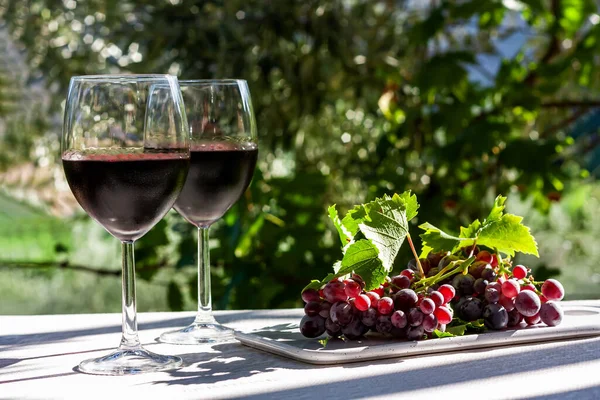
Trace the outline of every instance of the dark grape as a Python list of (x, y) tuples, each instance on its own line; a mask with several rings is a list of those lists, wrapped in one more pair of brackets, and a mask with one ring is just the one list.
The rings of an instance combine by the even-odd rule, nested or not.
[(541, 305), (540, 313), (539, 314), (542, 322), (549, 326), (554, 326), (559, 325), (562, 321), (564, 314), (562, 309), (559, 304), (553, 301), (549, 301), (546, 303)]
[(413, 279), (415, 275), (415, 271), (408, 269), (404, 269), (406, 270), (401, 271), (401, 275), (405, 276), (411, 280)]
[[(424, 273), (427, 274), (431, 266), (430, 262), (426, 259), (419, 259), (422, 268)], [(419, 269), (415, 259), (410, 259), (407, 265), (407, 268), (416, 272), (419, 272)]]
[(398, 328), (402, 328), (406, 327), (408, 323), (408, 319), (406, 314), (401, 310), (397, 310), (392, 314), (391, 318), (391, 322), (394, 327)]
[(436, 307), (445, 304), (445, 299), (441, 292), (437, 291), (432, 291), (429, 295), (429, 299), (430, 297), (433, 301)]
[(419, 307), (421, 311), (424, 315), (428, 315), (433, 313), (436, 307), (436, 305), (434, 301), (430, 298), (424, 298), (421, 302), (419, 306)]
[(352, 279), (347, 279), (344, 281), (345, 287), (345, 293), (348, 297), (355, 298), (361, 293), (362, 289), (360, 285)]
[(414, 326), (418, 326), (422, 324), (424, 315), (419, 308), (413, 308), (409, 310), (408, 315), (408, 321), (409, 325)]
[(507, 326), (510, 327), (518, 326), (523, 319), (523, 317), (521, 314), (517, 309), (513, 309), (512, 311), (508, 312), (508, 321)]
[(383, 315), (387, 315), (391, 314), (394, 310), (394, 301), (389, 297), (382, 297), (379, 301), (377, 307), (379, 313)]
[(474, 290), (473, 285), (475, 281), (472, 275), (466, 274), (467, 275), (458, 274), (452, 281), (452, 285), (460, 295), (469, 295), (473, 294)]
[(487, 251), (483, 250), (485, 251), (481, 251), (477, 254), (476, 258), (478, 261), (482, 261), (491, 265), (494, 260), (494, 259), (491, 254)]
[(520, 285), (518, 281), (514, 279), (510, 279), (502, 283), (502, 292), (504, 296), (508, 298), (513, 299), (517, 296), (520, 291)]
[(391, 333), (393, 325), (392, 325), (391, 321), (391, 317), (388, 315), (382, 315), (377, 318), (376, 324), (375, 326), (377, 331), (383, 334), (387, 334)]
[(479, 249), (476, 245), (475, 247), (471, 246), (466, 246), (462, 248), (461, 247), (461, 251), (465, 258), (466, 257), (467, 258), (471, 256), (472, 255), (476, 256), (479, 252)]
[(438, 321), (434, 314), (429, 314), (424, 317), (422, 325), (424, 329), (425, 332), (430, 333), (434, 331), (437, 327), (438, 325)]
[(490, 303), (497, 303), (500, 299), (501, 296), (499, 291), (492, 287), (487, 286), (489, 287), (485, 290), (485, 299)]
[(455, 311), (456, 311), (458, 317), (462, 319), (461, 312), (462, 305), (466, 302), (471, 298), (471, 296), (468, 296), (464, 297), (458, 297), (458, 301), (453, 302), (452, 305), (453, 305), (451, 309)]
[(527, 268), (522, 265), (515, 265), (517, 266), (513, 267), (512, 273), (515, 278), (518, 279), (524, 279), (527, 275)]
[(366, 285), (363, 279), (360, 275), (353, 273), (352, 275), (352, 279), (361, 286), (361, 289), (364, 289)]
[(330, 314), (331, 303), (327, 302), (328, 301), (323, 301), (321, 304), (321, 308), (319, 312), (319, 315), (324, 318), (329, 318)]
[(562, 285), (558, 280), (552, 279), (547, 279), (543, 284), (541, 290), (542, 294), (544, 295), (547, 300), (554, 300), (559, 301), (563, 299), (565, 294), (564, 289)]
[(477, 261), (475, 262), (469, 266), (468, 273), (471, 275), (476, 279), (478, 279), (482, 277), (482, 273), (483, 271), (489, 264), (482, 261)]
[(394, 326), (392, 326), (391, 335), (396, 338), (406, 339), (406, 338), (408, 327), (402, 328), (398, 328)]
[(506, 328), (508, 323), (508, 313), (505, 308), (498, 304), (488, 304), (483, 311), (483, 317), (485, 326), (491, 329), (497, 330)]
[(325, 319), (320, 316), (307, 316), (305, 315), (302, 319), (300, 323), (300, 330), (303, 336), (310, 338), (315, 338), (321, 335), (325, 332)]
[(314, 289), (307, 289), (303, 291), (301, 295), (304, 302), (307, 303), (314, 301), (316, 302), (321, 301), (320, 296), (318, 291)]
[(510, 299), (505, 296), (502, 294), (500, 297), (499, 304), (503, 306), (506, 310), (508, 312), (512, 311), (515, 308), (514, 299)]
[(426, 274), (427, 277), (431, 277), (434, 276), (439, 273), (440, 269), (439, 267), (433, 267), (435, 268), (430, 268), (428, 272)]
[(447, 255), (448, 254), (444, 252), (441, 252), (437, 253), (432, 253), (428, 254), (427, 259), (429, 264), (433, 266), (438, 266), (439, 263), (443, 257)]
[(336, 280), (334, 280), (326, 284), (324, 290), (324, 294), (326, 299), (331, 303), (333, 303), (342, 301), (346, 301), (348, 297), (345, 292), (345, 287), (344, 283)]
[(467, 321), (474, 321), (482, 317), (483, 309), (484, 307), (482, 301), (477, 298), (468, 298), (462, 305), (460, 308), (460, 312), (461, 318)]
[(439, 292), (443, 295), (444, 299), (444, 303), (448, 303), (449, 302), (453, 299), (456, 294), (456, 291), (454, 287), (448, 284), (442, 284), (438, 289)]
[(368, 309), (362, 313), (361, 320), (363, 324), (369, 327), (371, 327), (375, 326), (378, 315), (377, 310), (374, 308), (370, 308)]
[(411, 289), (403, 289), (395, 294), (394, 298), (394, 302), (395, 308), (407, 312), (411, 308), (415, 307), (418, 301), (418, 297), (416, 293)]
[(391, 283), (392, 284), (395, 291), (408, 288), (410, 287), (411, 280), (407, 277), (403, 275), (397, 275), (392, 278)]
[(423, 339), (424, 333), (424, 327), (421, 325), (417, 326), (412, 326), (408, 328), (407, 335), (407, 339), (410, 340), (419, 340)]
[(369, 297), (365, 294), (360, 294), (355, 298), (354, 305), (356, 309), (360, 311), (364, 311), (368, 309), (371, 305), (371, 301)]
[(351, 323), (341, 328), (341, 331), (345, 337), (351, 340), (358, 339), (368, 332), (368, 328), (358, 319), (354, 319)]
[(488, 284), (488, 281), (483, 279), (484, 278), (480, 278), (476, 280), (473, 286), (476, 293), (481, 294), (483, 294)]
[(527, 290), (519, 293), (515, 300), (515, 308), (525, 317), (532, 317), (540, 311), (541, 303), (538, 295), (534, 292)]
[(342, 326), (344, 326), (348, 324), (352, 321), (354, 316), (353, 312), (352, 307), (349, 303), (345, 302), (336, 302), (331, 306), (330, 311), (330, 317), (332, 321)]
[(496, 274), (494, 270), (491, 266), (487, 265), (483, 270), (481, 274), (481, 278), (482, 278), (488, 281), (488, 282), (492, 282), (496, 278)]
[(305, 305), (304, 310), (305, 314), (309, 316), (314, 316), (319, 314), (321, 310), (321, 302), (312, 301), (310, 302), (309, 302)]
[(341, 335), (341, 326), (335, 323), (329, 318), (327, 318), (325, 322), (325, 328), (328, 335), (332, 337), (337, 337)]
[(499, 294), (502, 294), (502, 287), (501, 283), (497, 282), (490, 282), (487, 288), (493, 288), (497, 290)]

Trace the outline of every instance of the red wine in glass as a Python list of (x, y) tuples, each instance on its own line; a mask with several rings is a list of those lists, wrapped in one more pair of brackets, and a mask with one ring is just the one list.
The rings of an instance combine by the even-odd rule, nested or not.
[(185, 181), (189, 160), (174, 154), (166, 153), (100, 154), (92, 152), (64, 154), (62, 158), (66, 178), (75, 197), (84, 210), (114, 236), (123, 241), (135, 240), (141, 237), (164, 216), (175, 200)]
[(255, 146), (240, 147), (230, 143), (214, 143), (210, 144), (192, 146), (190, 154), (190, 167), (185, 185), (175, 204), (175, 208), (184, 218), (197, 227), (208, 226), (223, 216), (228, 209), (239, 199), (250, 183), (257, 160), (258, 150)]

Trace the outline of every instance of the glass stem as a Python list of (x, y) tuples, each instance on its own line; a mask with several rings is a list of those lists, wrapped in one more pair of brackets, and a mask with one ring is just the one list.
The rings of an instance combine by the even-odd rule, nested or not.
[(135, 273), (134, 241), (123, 241), (122, 244), (122, 336), (120, 349), (132, 349), (141, 347), (138, 335), (137, 327), (136, 306)]
[(198, 230), (198, 312), (195, 321), (197, 323), (214, 323), (214, 318), (212, 315), (211, 292), (210, 260), (209, 237), (209, 227), (199, 227)]

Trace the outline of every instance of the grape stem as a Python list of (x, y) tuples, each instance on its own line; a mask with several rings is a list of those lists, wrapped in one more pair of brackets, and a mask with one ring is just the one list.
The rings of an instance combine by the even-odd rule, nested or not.
[(473, 245), (469, 254), (469, 257), (472, 257), (475, 250), (477, 246), (477, 239), (476, 237), (473, 243)]
[(448, 278), (456, 274), (467, 270), (470, 265), (472, 264), (476, 257), (471, 257), (460, 264), (458, 263), (461, 261), (454, 261), (450, 263), (434, 276), (421, 280), (415, 283), (415, 285), (422, 285), (426, 287)]
[(407, 239), (414, 256), (418, 267), (421, 278), (425, 278), (425, 274), (419, 258), (416, 252), (416, 250), (412, 241), (411, 237), (409, 233), (407, 233)]

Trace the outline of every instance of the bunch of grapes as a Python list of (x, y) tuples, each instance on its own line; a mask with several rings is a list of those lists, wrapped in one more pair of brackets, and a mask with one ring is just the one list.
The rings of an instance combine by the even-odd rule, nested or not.
[(300, 330), (305, 337), (316, 338), (325, 332), (331, 337), (344, 336), (348, 339), (358, 339), (371, 330), (387, 335), (412, 340), (420, 340), (436, 330), (445, 330), (445, 326), (452, 321), (453, 312), (448, 303), (455, 297), (455, 289), (450, 285), (441, 285), (438, 289), (425, 294), (416, 292), (410, 288), (414, 273), (408, 270), (396, 276), (387, 279), (385, 283), (378, 288), (370, 291), (364, 291), (364, 281), (356, 274), (344, 280), (338, 278), (328, 282), (322, 290), (308, 289), (301, 294), (305, 304), (305, 315), (300, 324)]
[(485, 327), (496, 330), (520, 326), (523, 322), (527, 325), (534, 325), (542, 322), (549, 326), (555, 326), (561, 323), (563, 316), (563, 312), (558, 302), (564, 298), (564, 289), (561, 283), (554, 279), (548, 279), (543, 282), (536, 282), (524, 265), (513, 265), (509, 262), (499, 262), (498, 255), (475, 249), (476, 261), (470, 265), (466, 274), (459, 274), (453, 277), (452, 284), (458, 293), (452, 303), (458, 318), (465, 321), (473, 321), (483, 318)]
[[(385, 283), (374, 290), (366, 291), (364, 282), (359, 275), (354, 274), (348, 279), (335, 278), (319, 290), (307, 289), (301, 295), (305, 303), (305, 315), (300, 324), (300, 330), (305, 337), (314, 338), (326, 332), (331, 337), (343, 336), (348, 339), (358, 339), (371, 330), (385, 335), (412, 340), (420, 340), (431, 336), (435, 330), (445, 331), (446, 325), (457, 319), (468, 322), (483, 319), (485, 326), (490, 329), (501, 329), (518, 326), (523, 322), (532, 325), (542, 322), (549, 326), (559, 325), (564, 314), (557, 303), (564, 297), (564, 290), (560, 282), (550, 278), (544, 282), (535, 282), (527, 268), (521, 265), (514, 266), (508, 261), (502, 261), (498, 255), (472, 247), (464, 250), (462, 256), (440, 252), (430, 254), (424, 259), (409, 261), (407, 268), (398, 275), (387, 278)], [(476, 256), (476, 261), (470, 264), (464, 264), (470, 256)]]

